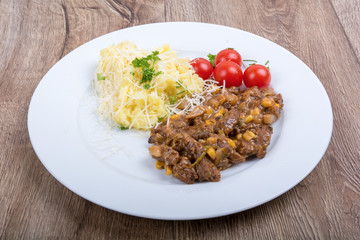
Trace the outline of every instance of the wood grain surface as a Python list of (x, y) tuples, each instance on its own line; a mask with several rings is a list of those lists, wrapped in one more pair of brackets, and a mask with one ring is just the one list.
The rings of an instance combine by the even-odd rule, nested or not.
[[(283, 0), (251, 1), (226, 0), (222, 1), (174, 0), (47, 0), (0, 0), (0, 239), (360, 239), (360, 74), (360, 0), (315, 0), (287, 1)], [(333, 107), (334, 121), (333, 135), (328, 149), (319, 164), (309, 176), (288, 192), (266, 204), (244, 212), (217, 218), (192, 221), (164, 221), (139, 218), (115, 212), (96, 205), (76, 195), (55, 180), (40, 162), (31, 145), (27, 128), (27, 113), (31, 97), (37, 85), (48, 70), (67, 53), (91, 39), (112, 31), (136, 25), (167, 21), (189, 21), (215, 23), (242, 29), (267, 38), (291, 51), (308, 65), (320, 79), (330, 98)]]

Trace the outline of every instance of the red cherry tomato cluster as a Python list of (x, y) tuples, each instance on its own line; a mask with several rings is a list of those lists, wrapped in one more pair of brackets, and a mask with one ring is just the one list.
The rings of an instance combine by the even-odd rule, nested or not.
[(252, 65), (246, 68), (244, 74), (241, 68), (242, 62), (241, 56), (236, 50), (228, 48), (221, 51), (215, 56), (214, 61), (214, 68), (212, 63), (206, 59), (202, 58), (197, 58), (193, 59), (190, 63), (193, 67), (195, 71), (201, 78), (205, 80), (212, 77), (220, 84), (218, 85), (223, 85), (225, 80), (225, 87), (241, 86), (243, 80), (246, 87), (251, 87), (256, 86), (260, 88), (269, 86), (271, 79), (271, 75), (269, 70), (266, 66), (257, 64)]

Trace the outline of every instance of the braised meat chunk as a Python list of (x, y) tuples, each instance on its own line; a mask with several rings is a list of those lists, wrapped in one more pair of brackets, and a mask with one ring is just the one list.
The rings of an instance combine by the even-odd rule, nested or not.
[(271, 124), (280, 118), (283, 102), (281, 94), (276, 94), (272, 88), (260, 88), (254, 87), (243, 90), (233, 87), (222, 91), (218, 90), (207, 96), (203, 105), (196, 107), (188, 114), (173, 115), (152, 129), (148, 143), (155, 144), (149, 148), (150, 155), (156, 160), (156, 167), (160, 169), (165, 167), (167, 175), (172, 175), (181, 181), (190, 184), (203, 181), (217, 182), (221, 180), (220, 170), (224, 170), (235, 164), (245, 162), (248, 157), (253, 156), (264, 159), (273, 131)]

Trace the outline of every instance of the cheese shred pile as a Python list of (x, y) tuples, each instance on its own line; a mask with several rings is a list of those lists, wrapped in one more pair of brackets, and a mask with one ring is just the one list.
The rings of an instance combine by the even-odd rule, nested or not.
[[(209, 81), (203, 81), (194, 71), (189, 63), (189, 59), (177, 57), (177, 52), (170, 49), (169, 45), (163, 45), (154, 50), (146, 50), (140, 49), (133, 43), (127, 41), (101, 50), (97, 68), (95, 73), (94, 86), (99, 103), (98, 111), (103, 118), (115, 122), (120, 128), (134, 128), (144, 130), (149, 130), (164, 118), (174, 113), (178, 113), (177, 107), (182, 99), (186, 98), (188, 103), (185, 109), (190, 111), (194, 105), (202, 104), (204, 84), (209, 85)], [(132, 65), (132, 61), (136, 58), (143, 58), (153, 53), (153, 51), (158, 51), (160, 60), (157, 60), (153, 66), (154, 70), (161, 73), (153, 77), (151, 81), (148, 89), (144, 88), (144, 84), (140, 84), (142, 73), (142, 69), (138, 67), (136, 68)]]

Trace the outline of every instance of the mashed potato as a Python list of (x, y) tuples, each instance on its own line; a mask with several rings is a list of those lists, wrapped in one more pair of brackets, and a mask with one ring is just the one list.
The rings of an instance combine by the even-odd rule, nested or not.
[[(176, 51), (170, 49), (169, 45), (163, 45), (157, 49), (149, 50), (144, 50), (140, 49), (133, 43), (127, 41), (101, 50), (94, 83), (97, 96), (99, 100), (99, 105), (98, 112), (106, 119), (110, 119), (123, 128), (135, 128), (145, 130), (152, 128), (158, 121), (169, 113), (169, 107), (173, 106), (176, 101), (188, 94), (199, 93), (203, 90), (204, 82), (194, 71), (189, 63), (189, 59), (178, 58)], [(155, 50), (159, 52), (158, 56), (161, 60), (156, 61), (153, 67), (156, 72), (162, 72), (151, 80), (149, 89), (145, 89), (143, 84), (139, 84), (142, 75), (141, 68), (134, 68), (132, 61), (136, 58), (142, 58), (148, 56)]]

